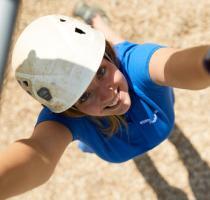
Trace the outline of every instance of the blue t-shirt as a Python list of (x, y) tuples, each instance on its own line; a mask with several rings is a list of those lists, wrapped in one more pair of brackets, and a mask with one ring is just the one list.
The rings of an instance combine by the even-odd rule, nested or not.
[(43, 121), (51, 120), (59, 122), (66, 126), (72, 133), (74, 141), (78, 140), (85, 144), (97, 155), (101, 158), (109, 162), (118, 163), (126, 161), (146, 152), (159, 144), (168, 137), (174, 124), (174, 97), (172, 88), (158, 85), (153, 82), (150, 77), (148, 67), (150, 59), (153, 53), (162, 46), (150, 43), (140, 44), (136, 44), (125, 41), (125, 42), (119, 44), (114, 47), (120, 64), (120, 70), (127, 79), (129, 87), (129, 92), (131, 99), (131, 106), (127, 113), (125, 113), (125, 118), (128, 124), (128, 127), (121, 126), (117, 132), (113, 136), (109, 137), (102, 133), (90, 119), (88, 116), (77, 118), (66, 117), (61, 114), (52, 113), (47, 107), (43, 108), (38, 117), (37, 124)]

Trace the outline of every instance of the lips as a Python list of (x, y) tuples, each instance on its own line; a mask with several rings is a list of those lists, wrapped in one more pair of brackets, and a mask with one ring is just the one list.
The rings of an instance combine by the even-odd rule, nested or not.
[(119, 99), (120, 101), (119, 88), (118, 88), (114, 91), (116, 95), (112, 101), (109, 105), (110, 106), (106, 106), (105, 109), (109, 109), (113, 110), (114, 109), (119, 105), (120, 102)]
[(119, 100), (118, 95), (117, 95), (112, 102), (108, 107), (111, 107), (117, 104), (118, 100)]

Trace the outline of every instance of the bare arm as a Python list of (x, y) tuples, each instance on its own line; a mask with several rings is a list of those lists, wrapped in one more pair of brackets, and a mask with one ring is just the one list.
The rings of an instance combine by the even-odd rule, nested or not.
[(162, 48), (156, 51), (152, 57), (149, 66), (150, 75), (152, 80), (154, 80), (157, 84), (179, 88), (195, 90), (199, 89), (203, 89), (210, 86), (210, 75), (204, 67), (203, 60), (207, 53), (210, 48), (210, 46), (198, 46), (192, 48), (182, 49)]
[(100, 15), (96, 15), (93, 19), (93, 27), (98, 30), (104, 33), (106, 40), (110, 42), (111, 45), (116, 45), (120, 43), (125, 41), (125, 39), (119, 34), (112, 30), (110, 26), (106, 23), (104, 21), (101, 17)]
[(48, 180), (52, 174), (56, 165), (64, 151), (66, 146), (72, 141), (72, 136), (68, 129), (62, 125), (55, 122), (49, 122), (51, 121), (41, 123), (36, 127), (33, 134), (31, 137), (32, 138), (20, 140), (12, 144), (4, 151), (0, 153), (0, 199), (3, 199), (17, 195), (32, 189), (42, 184)]

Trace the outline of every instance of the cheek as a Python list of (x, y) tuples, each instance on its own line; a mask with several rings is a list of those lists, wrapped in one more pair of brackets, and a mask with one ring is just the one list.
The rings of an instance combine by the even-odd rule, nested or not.
[(118, 76), (118, 80), (120, 87), (120, 89), (126, 92), (128, 91), (128, 84), (126, 79), (123, 74), (119, 71)]

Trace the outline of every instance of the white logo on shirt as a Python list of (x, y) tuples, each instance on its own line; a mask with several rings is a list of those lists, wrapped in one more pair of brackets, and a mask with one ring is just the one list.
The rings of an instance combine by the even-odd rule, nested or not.
[(156, 110), (155, 109), (153, 116), (153, 118), (151, 119), (147, 119), (140, 121), (141, 126), (142, 125), (147, 123), (152, 124), (156, 122), (158, 118), (156, 114), (159, 112)]

